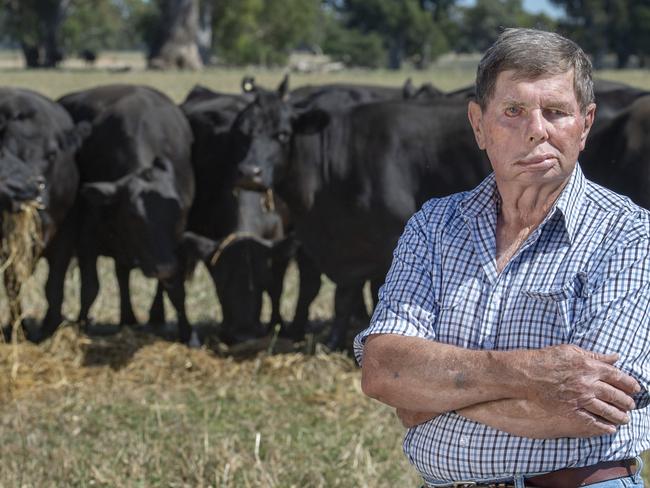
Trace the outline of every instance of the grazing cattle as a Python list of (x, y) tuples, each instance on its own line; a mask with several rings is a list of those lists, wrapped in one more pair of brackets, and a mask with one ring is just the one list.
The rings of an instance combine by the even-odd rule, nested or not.
[[(74, 155), (91, 128), (85, 123), (75, 125), (67, 112), (58, 104), (37, 93), (25, 89), (1, 88), (0, 93), (0, 209), (2, 213), (0, 235), (3, 242), (3, 257), (4, 279), (10, 307), (10, 326), (5, 329), (5, 337), (10, 337), (12, 325), (19, 323), (22, 315), (19, 298), (22, 279), (30, 272), (40, 254), (48, 260), (50, 271), (46, 285), (46, 296), (49, 306), (42, 324), (60, 323), (65, 269), (58, 267), (59, 261), (68, 259), (72, 250), (73, 229), (70, 224), (69, 213), (76, 195), (79, 177)], [(25, 224), (33, 230), (25, 235)], [(20, 253), (28, 262), (21, 262)]]
[(486, 158), (477, 148), (467, 118), (465, 101), (441, 98), (414, 104), (407, 101), (389, 101), (359, 105), (337, 112), (329, 112), (316, 108), (298, 113), (277, 93), (264, 91), (239, 116), (234, 126), (248, 151), (239, 166), (242, 186), (255, 189), (273, 187), (291, 209), (297, 236), (317, 264), (336, 284), (335, 322), (327, 342), (329, 348), (341, 347), (344, 343), (354, 295), (366, 280), (372, 280), (374, 295), (390, 264), (392, 252), (406, 221), (424, 201), (432, 197), (471, 188), (487, 175), (490, 168)]
[(120, 293), (120, 324), (136, 324), (129, 293), (129, 277), (131, 269), (140, 268), (145, 275), (159, 280), (177, 311), (179, 340), (186, 342), (190, 339), (191, 330), (185, 314), (184, 269), (179, 258), (188, 214), (194, 194), (194, 180), (190, 158), (192, 135), (188, 122), (182, 112), (168, 97), (148, 86), (107, 85), (66, 95), (60, 101), (76, 121), (92, 122), (93, 131), (78, 153), (77, 158), (82, 186), (77, 204), (79, 237), (76, 248), (81, 276), (81, 296), (80, 323), (87, 323), (89, 310), (98, 293), (99, 287), (96, 264), (99, 255), (113, 257)]
[[(205, 238), (197, 253), (204, 259), (213, 280), (222, 308), (224, 321), (220, 336), (226, 343), (233, 343), (267, 334), (259, 322), (263, 291), (268, 291), (272, 306), (271, 324), (280, 323), (280, 298), (284, 276), (292, 246), (286, 241), (287, 221), (276, 208), (282, 205), (271, 195), (235, 189), (237, 145), (230, 137), (230, 127), (237, 114), (253, 99), (249, 94), (237, 95), (221, 94), (204, 87), (195, 87), (186, 98), (181, 107), (188, 119), (194, 135), (192, 150), (192, 163), (196, 180), (196, 194), (189, 216), (187, 230)], [(160, 318), (162, 302), (151, 314)], [(253, 82), (245, 78), (242, 85)]]
[(580, 157), (581, 165), (588, 178), (630, 198), (639, 205), (650, 210), (650, 129), (650, 95), (638, 97), (628, 105), (593, 128), (583, 152)]

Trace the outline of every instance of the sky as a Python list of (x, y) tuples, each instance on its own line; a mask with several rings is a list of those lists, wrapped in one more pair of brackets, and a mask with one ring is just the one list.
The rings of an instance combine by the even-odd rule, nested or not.
[(548, 0), (523, 0), (524, 9), (532, 13), (539, 13), (541, 12), (545, 13), (551, 17), (556, 18), (563, 14), (563, 10), (554, 5)]
[[(557, 18), (563, 15), (563, 10), (554, 5), (548, 0), (523, 0), (523, 6), (526, 11), (533, 13), (538, 13), (542, 12), (548, 15), (553, 18)], [(475, 0), (460, 0), (457, 4), (464, 5), (471, 5), (475, 4)]]

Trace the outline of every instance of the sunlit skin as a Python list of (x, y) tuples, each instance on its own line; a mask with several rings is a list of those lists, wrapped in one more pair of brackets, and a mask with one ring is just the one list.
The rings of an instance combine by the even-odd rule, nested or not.
[(494, 93), (483, 112), (476, 102), (470, 102), (468, 113), (479, 147), (486, 150), (494, 171), (502, 198), (508, 198), (503, 193), (515, 195), (520, 192), (533, 191), (544, 193), (555, 193), (565, 185), (575, 166), (580, 151), (584, 149), (586, 139), (593, 122), (596, 104), (590, 104), (583, 115), (573, 88), (573, 70), (566, 73), (529, 80), (516, 79), (513, 71), (504, 71), (498, 75)]
[(498, 75), (495, 90), (484, 110), (475, 102), (469, 102), (468, 114), (479, 148), (486, 150), (495, 174), (496, 182), (501, 198), (501, 206), (497, 221), (497, 270), (501, 271), (530, 233), (545, 217), (571, 176), (594, 119), (596, 104), (590, 104), (584, 113), (580, 108), (573, 86), (573, 70), (562, 74), (546, 76), (530, 80), (516, 78), (514, 71), (504, 71)]

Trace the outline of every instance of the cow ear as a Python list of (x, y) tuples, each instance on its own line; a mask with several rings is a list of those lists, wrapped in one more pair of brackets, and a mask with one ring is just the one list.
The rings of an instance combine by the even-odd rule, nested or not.
[(82, 185), (80, 189), (80, 193), (84, 199), (95, 205), (110, 205), (116, 201), (119, 193), (119, 186), (112, 182), (99, 182), (95, 183), (87, 183)]
[(77, 151), (82, 145), (84, 140), (89, 136), (92, 131), (92, 126), (88, 121), (83, 121), (76, 124), (74, 128), (64, 131), (64, 133), (58, 137), (58, 145), (61, 150), (66, 151)]
[(403, 99), (407, 100), (412, 98), (416, 95), (416, 90), (411, 78), (409, 77), (405, 82), (403, 86), (402, 93), (402, 95)]
[(196, 259), (207, 262), (211, 259), (219, 247), (220, 243), (219, 241), (215, 241), (191, 232), (184, 232), (182, 238), (181, 247), (183, 255), (187, 258)]
[(292, 122), (293, 132), (299, 134), (313, 134), (323, 131), (330, 121), (330, 115), (325, 111), (318, 109), (313, 109), (298, 115)]
[(250, 76), (245, 76), (242, 80), (241, 87), (243, 92), (245, 93), (249, 93), (256, 92), (257, 90), (254, 77)]
[(289, 76), (287, 72), (283, 78), (283, 79), (278, 87), (278, 94), (283, 101), (288, 101), (289, 97)]

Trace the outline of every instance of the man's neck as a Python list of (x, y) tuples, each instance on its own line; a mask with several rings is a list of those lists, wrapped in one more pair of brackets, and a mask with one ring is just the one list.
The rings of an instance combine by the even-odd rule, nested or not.
[(497, 250), (496, 255), (498, 273), (502, 271), (512, 257), (526, 240), (529, 235), (533, 232), (546, 217), (566, 185), (567, 181), (541, 186), (526, 186), (500, 185), (497, 181), (501, 202), (499, 212), (497, 216), (496, 239)]

